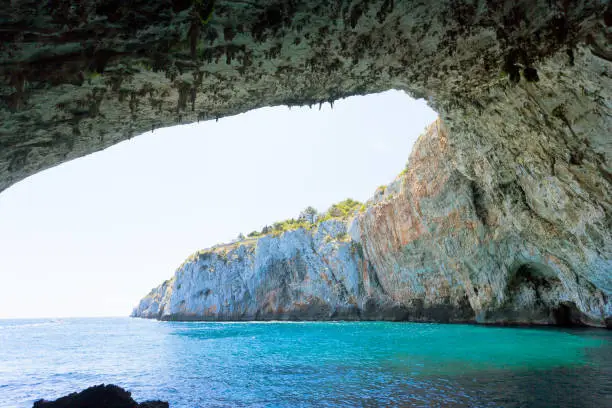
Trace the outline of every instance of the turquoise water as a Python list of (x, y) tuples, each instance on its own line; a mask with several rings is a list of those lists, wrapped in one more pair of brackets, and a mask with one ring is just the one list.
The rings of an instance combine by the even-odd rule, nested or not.
[(577, 330), (502, 328), (476, 326), (396, 323), (179, 323), (118, 318), (114, 319), (0, 320), (0, 407), (30, 407), (37, 398), (54, 398), (98, 383), (114, 383), (131, 390), (135, 400), (160, 399), (169, 401), (172, 407), (357, 407), (394, 406), (527, 407), (612, 407), (612, 332), (603, 330)]

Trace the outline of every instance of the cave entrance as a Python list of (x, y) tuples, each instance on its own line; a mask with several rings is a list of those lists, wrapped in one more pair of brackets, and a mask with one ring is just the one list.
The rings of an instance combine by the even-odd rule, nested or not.
[(541, 300), (543, 295), (553, 286), (560, 282), (554, 271), (549, 267), (545, 265), (536, 263), (525, 263), (518, 268), (511, 279), (508, 284), (509, 289), (515, 291), (519, 290), (525, 287), (535, 290), (536, 298)]
[(566, 327), (580, 325), (580, 312), (574, 303), (563, 300), (565, 289), (562, 283), (553, 269), (543, 264), (531, 262), (520, 265), (510, 279), (507, 286), (508, 301), (513, 311), (514, 317), (520, 322), (531, 322), (535, 324), (550, 324)]
[(553, 323), (557, 326), (565, 327), (580, 326), (584, 325), (580, 322), (580, 313), (574, 302), (561, 302), (557, 307), (552, 310)]
[[(388, 92), (353, 97), (320, 107), (268, 107), (214, 121), (155, 130), (88, 157), (73, 161), (38, 174), (0, 193), (0, 241), (3, 245), (0, 270), (13, 271), (8, 278), (11, 287), (26, 287), (44, 305), (44, 315), (59, 316), (70, 314), (127, 315), (136, 303), (149, 289), (150, 276), (168, 279), (191, 251), (222, 243), (241, 235), (251, 235), (252, 242), (265, 231), (293, 229), (301, 210), (314, 205), (318, 212), (326, 212), (332, 204), (343, 203), (341, 214), (362, 206), (342, 201), (350, 198), (364, 202), (372, 197), (393, 194), (393, 188), (376, 194), (381, 183), (391, 182), (405, 168), (412, 144), (437, 115), (423, 100), (418, 101), (401, 91)], [(20, 291), (0, 297), (0, 316), (20, 317), (43, 310)], [(118, 296), (83, 307), (82, 298), (95, 298), (98, 292), (116, 292)], [(82, 264), (90, 264), (87, 277), (96, 284), (81, 285)], [(44, 248), (44, 256), (29, 256), (33, 248)], [(171, 313), (169, 306), (159, 310), (160, 316)], [(54, 271), (54, 280), (48, 280), (49, 270)], [(131, 293), (129, 288), (142, 287)]]

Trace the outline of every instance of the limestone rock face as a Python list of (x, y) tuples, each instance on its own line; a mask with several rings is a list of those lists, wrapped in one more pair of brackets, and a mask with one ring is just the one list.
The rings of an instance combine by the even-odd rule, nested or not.
[[(95, 0), (69, 1), (1, 0), (0, 5), (0, 191), (35, 172), (109, 146), (141, 133), (176, 124), (212, 119), (270, 105), (307, 105), (328, 102), (347, 96), (396, 89), (405, 90), (413, 96), (426, 98), (468, 148), (500, 149), (509, 138), (529, 131), (545, 149), (549, 143), (568, 138), (565, 156), (579, 152), (587, 142), (608, 161), (610, 148), (610, 76), (612, 8), (607, 0), (437, 0), (433, 1), (349, 0), (269, 0), (247, 1), (203, 0)], [(462, 165), (478, 183), (490, 181), (484, 169), (468, 161)]]
[[(565, 163), (565, 173), (557, 170), (535, 180), (518, 178), (524, 173), (524, 163), (514, 162), (517, 178), (508, 184), (483, 189), (461, 171), (465, 157), (449, 137), (448, 129), (438, 120), (417, 141), (405, 172), (369, 202), (366, 210), (350, 220), (328, 220), (311, 230), (302, 229), (219, 247), (196, 254), (177, 270), (175, 276), (145, 297), (134, 311), (133, 316), (166, 319), (229, 320), (276, 319), (373, 319), (497, 323), (610, 325), (611, 308), (612, 240), (609, 225), (609, 210), (597, 203), (611, 191), (598, 168), (584, 166), (578, 176), (573, 176), (572, 164)], [(545, 219), (530, 198), (543, 189), (549, 189), (565, 199), (555, 212), (558, 218)], [(584, 179), (602, 189), (584, 192)], [(573, 212), (572, 223), (557, 213), (563, 210)]]
[(351, 241), (346, 232), (347, 223), (337, 220), (323, 221), (315, 230), (300, 229), (287, 232), (277, 237), (268, 236), (221, 246), (195, 254), (178, 269), (174, 277), (145, 297), (134, 311), (133, 316), (167, 319), (230, 320), (279, 319), (307, 319), (312, 320), (337, 318), (348, 319), (358, 319), (368, 297), (367, 291), (377, 300), (382, 296), (371, 286), (370, 277), (359, 244)]

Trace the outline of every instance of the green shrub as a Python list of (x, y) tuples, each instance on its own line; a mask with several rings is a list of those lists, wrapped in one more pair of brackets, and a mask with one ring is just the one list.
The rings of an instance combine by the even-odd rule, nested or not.
[(272, 232), (273, 236), (277, 236), (287, 231), (291, 231), (296, 230), (301, 228), (308, 229), (312, 228), (312, 224), (304, 220), (289, 219), (283, 221), (275, 222), (272, 227), (270, 232)]
[(316, 223), (317, 219), (319, 216), (318, 212), (314, 207), (310, 206), (304, 210), (299, 214), (298, 220), (307, 222), (311, 224), (312, 224)]
[(340, 219), (344, 219), (350, 217), (356, 212), (362, 212), (366, 210), (366, 206), (360, 202), (349, 198), (331, 206), (327, 212), (320, 214), (312, 207), (308, 207), (300, 213), (298, 220), (294, 218), (276, 222), (271, 226), (265, 226), (261, 232), (254, 231), (248, 234), (248, 237), (255, 237), (269, 235), (276, 237), (281, 235), (285, 232), (303, 228), (309, 230), (315, 227), (324, 221), (335, 218)]
[(322, 217), (323, 219), (338, 218), (346, 218), (352, 215), (355, 211), (359, 211), (363, 205), (362, 203), (355, 200), (349, 198), (336, 204), (332, 205), (325, 215)]
[(408, 160), (404, 168), (400, 173), (400, 176), (404, 176), (405, 175), (409, 172), (410, 166), (410, 160)]
[(364, 257), (363, 248), (362, 244), (360, 243), (355, 242), (351, 242), (351, 252), (353, 255), (358, 254), (360, 258), (363, 258)]
[(341, 233), (336, 236), (336, 239), (339, 241), (349, 241), (350, 239), (349, 235), (346, 233)]

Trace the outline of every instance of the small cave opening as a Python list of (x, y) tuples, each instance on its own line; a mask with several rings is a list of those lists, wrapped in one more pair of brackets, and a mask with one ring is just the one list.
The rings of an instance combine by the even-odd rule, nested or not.
[(556, 308), (552, 309), (552, 315), (555, 326), (566, 327), (581, 326), (583, 325), (580, 320), (580, 313), (576, 306), (573, 302), (560, 302)]
[(565, 289), (561, 281), (553, 269), (543, 264), (528, 262), (520, 265), (511, 276), (507, 284), (506, 291), (508, 297), (506, 302), (508, 317), (518, 323), (547, 324), (565, 327), (582, 325), (580, 312), (574, 302), (565, 301)]
[(558, 282), (560, 283), (554, 272), (547, 266), (535, 263), (525, 263), (519, 267), (508, 282), (508, 289), (515, 292), (523, 287), (527, 287), (531, 289), (535, 290), (536, 300), (541, 298), (542, 293), (549, 289)]

